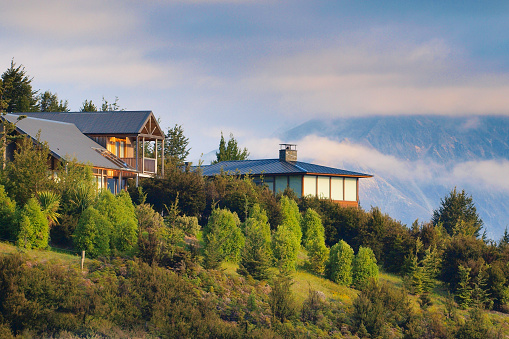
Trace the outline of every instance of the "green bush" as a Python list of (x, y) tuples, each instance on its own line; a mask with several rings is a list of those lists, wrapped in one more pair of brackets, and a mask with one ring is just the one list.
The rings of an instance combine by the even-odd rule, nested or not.
[(277, 229), (273, 236), (272, 241), (272, 248), (274, 257), (276, 264), (281, 272), (288, 272), (296, 270), (297, 256), (300, 247), (299, 242), (295, 234), (291, 228), (284, 225), (280, 225)]
[(379, 272), (376, 259), (372, 250), (368, 247), (363, 247), (361, 246), (357, 254), (354, 258), (353, 263), (353, 268), (352, 272), (353, 278), (353, 282), (354, 286), (358, 289), (362, 289), (366, 286), (370, 279), (374, 279), (377, 280)]
[(110, 254), (110, 237), (113, 230), (113, 226), (106, 216), (102, 214), (92, 206), (89, 206), (82, 214), (76, 227), (74, 234), (73, 240), (75, 248), (80, 251), (85, 250), (88, 256), (94, 258), (100, 256), (106, 256)]
[(324, 273), (325, 265), (329, 255), (329, 249), (325, 246), (324, 229), (319, 214), (312, 209), (308, 209), (303, 217), (302, 222), (304, 233), (303, 244), (308, 253), (309, 260), (308, 265), (312, 272), (320, 275)]
[(10, 199), (5, 191), (4, 186), (0, 185), (0, 238), (8, 240), (15, 240), (16, 227), (15, 222), (16, 202)]
[(189, 236), (195, 237), (197, 235), (201, 228), (198, 222), (198, 218), (194, 216), (187, 216), (183, 215), (185, 216), (177, 216), (174, 223), (175, 223), (175, 227), (179, 228)]
[(294, 234), (300, 248), (302, 240), (303, 233), (301, 227), (301, 217), (298, 206), (295, 200), (289, 198), (284, 194), (279, 201), (282, 215), (282, 224), (290, 229)]
[(326, 266), (326, 274), (327, 278), (337, 283), (342, 285), (349, 286), (352, 284), (352, 265), (354, 257), (354, 252), (352, 248), (345, 241), (341, 240), (341, 241), (332, 247), (330, 251), (329, 259)]
[(30, 198), (23, 208), (19, 213), (19, 227), (16, 244), (20, 247), (28, 249), (35, 248), (47, 248), (49, 235), (49, 226), (48, 221), (44, 215), (36, 198)]

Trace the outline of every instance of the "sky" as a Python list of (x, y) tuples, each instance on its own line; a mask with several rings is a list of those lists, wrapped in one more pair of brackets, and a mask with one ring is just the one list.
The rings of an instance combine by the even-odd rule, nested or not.
[(56, 93), (60, 99), (68, 100), (71, 111), (78, 111), (85, 98), (100, 106), (103, 97), (111, 103), (117, 96), (119, 105), (126, 110), (151, 110), (160, 119), (163, 129), (181, 124), (190, 140), (191, 158), (195, 159), (217, 148), (221, 131), (227, 136), (232, 132), (241, 146), (247, 146), (254, 157), (276, 157), (278, 133), (314, 118), (369, 115), (425, 114), (509, 114), (509, 1), (285, 1), (245, 0), (55, 1), (12, 1), (0, 0), (0, 68), (7, 69), (12, 59), (32, 77), (34, 89)]

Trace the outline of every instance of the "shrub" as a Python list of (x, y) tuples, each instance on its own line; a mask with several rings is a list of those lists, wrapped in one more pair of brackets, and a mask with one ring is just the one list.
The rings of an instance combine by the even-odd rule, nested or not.
[(30, 198), (21, 211), (19, 217), (19, 231), (17, 237), (17, 246), (29, 249), (32, 248), (45, 248), (48, 246), (49, 230), (49, 226), (48, 221), (44, 215), (39, 204), (35, 198)]
[(10, 240), (14, 240), (17, 227), (15, 225), (15, 219), (16, 205), (15, 201), (10, 199), (5, 191), (4, 186), (0, 185), (0, 238)]
[(179, 228), (180, 229), (186, 234), (189, 236), (195, 237), (200, 230), (201, 228), (198, 222), (198, 218), (194, 216), (188, 217), (190, 216), (177, 216), (175, 220), (175, 227)]
[(327, 278), (337, 283), (342, 285), (349, 286), (352, 284), (352, 264), (354, 257), (354, 252), (352, 248), (345, 241), (341, 240), (341, 241), (332, 247), (330, 251), (329, 259), (327, 263), (326, 270), (326, 274)]
[(204, 230), (205, 249), (207, 254), (218, 253), (220, 261), (225, 260), (234, 262), (238, 262), (240, 258), (240, 252), (244, 245), (244, 237), (240, 228), (240, 221), (236, 213), (225, 209), (214, 209)]
[(272, 247), (274, 258), (278, 267), (281, 272), (285, 272), (294, 271), (296, 268), (297, 256), (300, 246), (297, 238), (295, 234), (291, 228), (285, 225), (280, 225), (277, 229), (273, 236), (272, 241)]
[(90, 257), (107, 256), (110, 252), (110, 238), (113, 227), (111, 223), (106, 216), (102, 214), (92, 206), (90, 206), (82, 213), (75, 231), (73, 239), (74, 245), (77, 250), (85, 250)]
[(289, 198), (285, 195), (283, 195), (279, 202), (281, 208), (282, 218), (282, 224), (290, 229), (294, 234), (299, 246), (299, 248), (302, 240), (301, 217), (298, 206), (295, 200)]
[(295, 303), (294, 297), (291, 291), (291, 287), (293, 283), (291, 277), (284, 275), (279, 275), (273, 279), (271, 286), (271, 290), (269, 294), (269, 305), (274, 319), (278, 320), (282, 322), (290, 318), (295, 315), (296, 308)]
[(364, 288), (371, 278), (377, 280), (379, 272), (376, 259), (373, 252), (369, 247), (365, 247), (361, 246), (358, 252), (353, 261), (353, 268), (352, 272), (353, 278), (353, 282), (354, 286), (358, 289)]
[(327, 260), (329, 255), (329, 251), (325, 245), (324, 230), (319, 214), (312, 209), (308, 209), (305, 214), (302, 220), (303, 229), (305, 230), (304, 235), (303, 242), (308, 254), (309, 260), (308, 265), (313, 272), (320, 275), (325, 271), (325, 263)]

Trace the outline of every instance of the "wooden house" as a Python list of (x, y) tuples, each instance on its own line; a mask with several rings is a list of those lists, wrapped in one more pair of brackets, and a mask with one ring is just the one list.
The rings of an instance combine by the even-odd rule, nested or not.
[(280, 144), (279, 159), (272, 159), (233, 161), (224, 161), (216, 164), (201, 167), (203, 175), (209, 177), (223, 173), (242, 175), (250, 175), (256, 183), (266, 185), (275, 193), (282, 192), (288, 187), (292, 189), (298, 197), (307, 196), (314, 196), (334, 201), (342, 206), (359, 207), (359, 179), (372, 177), (372, 175), (334, 168), (298, 161), (296, 145), (292, 144)]
[[(44, 112), (7, 114), (5, 118), (12, 121), (16, 120), (18, 115), (28, 116), (17, 123), (17, 132), (28, 135), (35, 140), (40, 130), (40, 142), (47, 142), (55, 162), (75, 157), (78, 161), (91, 164), (99, 189), (107, 188), (115, 193), (126, 187), (127, 178), (151, 177), (164, 174), (164, 134), (152, 112), (148, 111), (117, 111), (113, 112)], [(152, 143), (153, 155), (149, 158), (144, 146), (148, 143)]]

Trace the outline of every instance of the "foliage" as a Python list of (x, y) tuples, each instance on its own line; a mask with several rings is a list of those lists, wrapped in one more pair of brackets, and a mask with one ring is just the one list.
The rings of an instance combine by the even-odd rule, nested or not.
[(269, 305), (274, 319), (283, 322), (288, 319), (295, 315), (296, 309), (295, 300), (293, 295), (291, 291), (291, 287), (293, 283), (291, 277), (287, 275), (281, 274), (273, 279), (271, 286), (271, 290), (269, 293)]
[(108, 190), (101, 191), (101, 193), (95, 207), (99, 213), (100, 213), (108, 218), (112, 225), (112, 231), (110, 237), (110, 246), (111, 250), (117, 250), (123, 252), (132, 250), (137, 242), (138, 238), (138, 223), (136, 219), (135, 209), (128, 193), (122, 190), (116, 197)]
[(53, 180), (48, 174), (48, 169), (47, 160), (49, 156), (49, 149), (46, 143), (40, 143), (39, 139), (35, 144), (30, 138), (25, 137), (14, 153), (14, 159), (6, 165), (6, 188), (10, 195), (18, 204), (23, 205), (33, 196), (39, 191), (49, 190), (53, 188), (55, 184)]
[(44, 249), (48, 246), (49, 228), (48, 221), (44, 215), (36, 198), (30, 198), (19, 213), (19, 229), (16, 243), (18, 247), (27, 249), (36, 248)]
[(214, 251), (218, 252), (220, 261), (225, 260), (235, 262), (239, 262), (241, 250), (243, 248), (245, 239), (240, 228), (240, 221), (236, 213), (225, 209), (215, 209), (210, 216), (207, 224), (203, 231), (203, 237), (205, 241), (205, 248), (209, 256)]
[(81, 112), (96, 112), (98, 111), (97, 107), (93, 104), (92, 100), (85, 100), (79, 110)]
[(365, 247), (361, 246), (357, 254), (354, 258), (353, 263), (352, 275), (353, 281), (354, 286), (358, 289), (363, 289), (368, 283), (370, 279), (377, 280), (379, 272), (376, 259), (373, 252), (369, 247)]
[(196, 237), (201, 228), (201, 227), (198, 222), (198, 218), (193, 216), (194, 217), (190, 217), (183, 215), (185, 216), (177, 216), (174, 223), (177, 228), (181, 230), (187, 235), (192, 237)]
[(176, 125), (172, 128), (168, 128), (166, 135), (165, 141), (165, 148), (164, 150), (166, 159), (175, 164), (182, 165), (188, 156), (190, 152), (189, 143), (189, 138), (185, 137), (183, 129), (181, 125), (174, 124)]
[(62, 211), (63, 213), (73, 215), (79, 215), (90, 206), (93, 205), (97, 196), (97, 185), (93, 177), (92, 166), (78, 162), (74, 157), (74, 159), (66, 160), (60, 164), (59, 171), (59, 179), (57, 189), (62, 197), (61, 201)]
[(40, 94), (37, 98), (40, 112), (69, 112), (68, 101), (58, 100), (58, 97), (56, 93), (54, 94), (49, 91), (45, 91), (44, 93)]
[(302, 219), (302, 223), (304, 232), (303, 244), (308, 253), (309, 261), (309, 266), (313, 272), (320, 275), (324, 273), (325, 265), (329, 255), (329, 249), (325, 246), (324, 229), (319, 214), (311, 208), (307, 210)]
[(290, 229), (294, 234), (297, 240), (299, 247), (302, 241), (301, 217), (297, 203), (293, 199), (287, 198), (289, 197), (283, 195), (279, 202), (281, 210), (283, 221), (282, 219), (282, 224)]
[[(441, 199), (441, 206), (433, 212), (432, 222), (436, 225), (441, 223), (450, 236), (463, 232), (471, 233), (477, 237), (478, 237), (483, 224), (477, 212), (471, 196), (468, 196), (464, 190), (459, 192), (454, 188), (445, 199)], [(471, 232), (467, 230), (471, 228)]]
[(13, 240), (15, 239), (16, 228), (14, 227), (15, 222), (16, 202), (10, 199), (5, 191), (4, 187), (0, 184), (0, 239)]
[(245, 244), (241, 254), (238, 272), (243, 275), (249, 275), (258, 280), (267, 279), (269, 275), (268, 269), (271, 265), (272, 260), (271, 239), (270, 227), (268, 223), (268, 219), (264, 211), (257, 204), (253, 206), (250, 216), (242, 225), (243, 230), (245, 237)]
[(326, 270), (326, 277), (331, 280), (337, 283), (342, 285), (349, 286), (352, 284), (352, 264), (354, 257), (354, 252), (350, 245), (342, 240), (336, 244), (330, 250), (329, 260), (327, 261)]
[(115, 101), (112, 103), (108, 102), (103, 95), (102, 100), (101, 111), (105, 112), (108, 111), (124, 111), (124, 109), (119, 106), (118, 102), (119, 101), (118, 97), (115, 97)]
[(297, 256), (300, 246), (297, 238), (292, 230), (288, 226), (284, 225), (280, 225), (277, 229), (272, 238), (272, 249), (275, 261), (277, 266), (281, 272), (290, 272), (296, 270)]
[[(205, 183), (200, 171), (192, 171), (188, 168), (183, 168), (171, 163), (165, 169), (165, 178), (153, 178), (142, 180), (140, 185), (147, 196), (146, 202), (152, 205), (154, 209), (162, 213), (165, 209), (165, 206), (170, 206), (178, 199), (178, 206), (181, 212), (188, 216), (200, 216), (204, 209), (206, 204), (205, 195)], [(130, 194), (138, 194), (132, 191), (137, 188), (131, 187)]]
[(90, 205), (82, 214), (73, 235), (73, 240), (75, 248), (80, 251), (84, 250), (89, 257), (93, 258), (101, 256), (106, 256), (110, 254), (110, 238), (113, 231), (113, 226), (106, 216)]
[(47, 219), (50, 227), (58, 223), (58, 219), (60, 215), (58, 211), (60, 207), (60, 196), (56, 193), (52, 191), (41, 191), (37, 193), (36, 197), (41, 207), (43, 213)]
[(243, 160), (247, 160), (249, 156), (249, 152), (248, 152), (247, 148), (241, 149), (238, 144), (232, 133), (230, 133), (230, 138), (227, 144), (226, 143), (223, 136), (223, 134), (221, 131), (221, 137), (219, 145), (219, 150), (216, 154), (216, 160), (210, 164), (215, 164), (224, 161)]
[(37, 91), (34, 91), (31, 84), (32, 80), (26, 73), (24, 66), (22, 65), (16, 67), (14, 60), (11, 60), (10, 68), (9, 68), (1, 75), (2, 83), (2, 98), (7, 104), (6, 112), (33, 112), (38, 111), (37, 102), (37, 96), (36, 98)]

